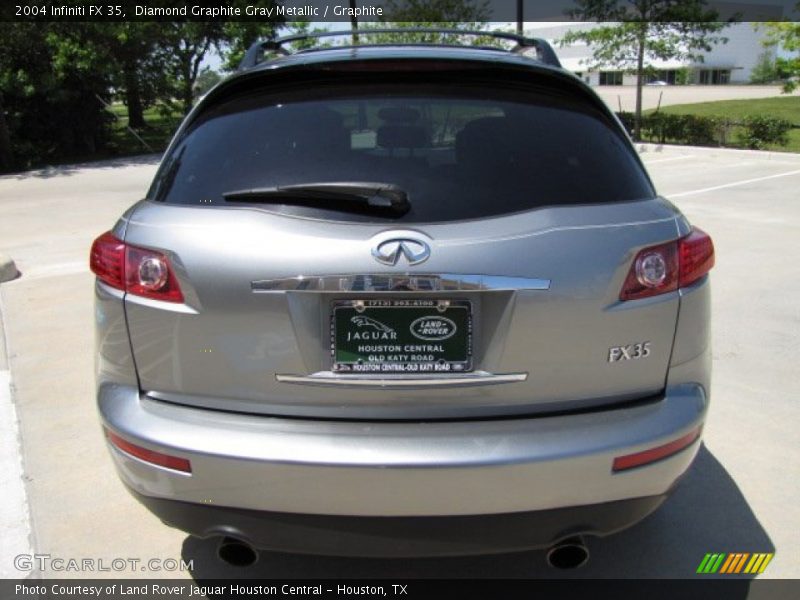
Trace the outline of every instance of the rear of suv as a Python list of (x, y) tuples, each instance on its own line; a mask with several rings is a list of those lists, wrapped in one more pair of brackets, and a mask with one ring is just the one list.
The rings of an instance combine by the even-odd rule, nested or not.
[(92, 245), (91, 266), (96, 275), (97, 397), (103, 428), (120, 477), (135, 497), (168, 524), (198, 536), (228, 536), (255, 547), (312, 553), (386, 556), (484, 553), (545, 546), (578, 534), (605, 535), (636, 523), (660, 505), (696, 456), (709, 399), (709, 272), (714, 259), (712, 240), (657, 194), (623, 128), (590, 88), (561, 68), (545, 43), (507, 35), (536, 55), (480, 47), (381, 46), (317, 49), (259, 63), (256, 59), (210, 92), (185, 120), (168, 149), (148, 194)]

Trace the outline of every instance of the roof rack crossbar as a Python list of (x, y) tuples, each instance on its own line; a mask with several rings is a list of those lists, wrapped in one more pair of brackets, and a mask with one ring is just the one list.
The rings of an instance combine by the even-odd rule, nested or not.
[[(258, 41), (251, 45), (239, 66), (239, 70), (247, 70), (261, 63), (265, 51), (269, 51), (284, 55), (293, 54), (283, 46), (303, 40), (331, 37), (356, 36), (368, 36), (376, 34), (392, 34), (429, 33), (464, 36), (487, 37), (517, 42), (508, 52), (521, 54), (530, 49), (535, 49), (538, 58), (542, 63), (552, 66), (561, 67), (560, 63), (552, 47), (545, 40), (538, 38), (531, 38), (514, 33), (494, 31), (466, 30), (446, 28), (379, 28), (375, 29), (367, 29), (318, 32), (286, 36), (273, 40)], [(474, 49), (487, 49), (498, 50), (498, 48), (490, 48), (483, 46), (475, 46)], [(443, 45), (422, 43), (412, 45)], [(364, 44), (368, 45), (392, 45), (390, 44)]]

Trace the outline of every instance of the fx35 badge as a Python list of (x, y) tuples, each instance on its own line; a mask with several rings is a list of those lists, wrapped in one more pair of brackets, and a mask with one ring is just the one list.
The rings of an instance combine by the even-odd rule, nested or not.
[(634, 360), (648, 357), (651, 353), (649, 340), (643, 342), (622, 346), (613, 347), (609, 348), (608, 359), (609, 363), (617, 362), (625, 360)]

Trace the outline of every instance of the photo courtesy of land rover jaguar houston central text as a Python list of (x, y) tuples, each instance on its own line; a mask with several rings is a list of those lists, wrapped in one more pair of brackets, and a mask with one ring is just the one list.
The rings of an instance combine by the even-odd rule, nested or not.
[(657, 193), (623, 127), (589, 87), (563, 68), (546, 42), (509, 34), (473, 34), (440, 32), (441, 44), (371, 42), (365, 32), (357, 46), (329, 45), (289, 52), (297, 37), (255, 44), (238, 71), (209, 92), (188, 115), (167, 150), (150, 189), (91, 249), (91, 268), (96, 275), (97, 399), (104, 434), (121, 480), (134, 496), (167, 524), (201, 537), (220, 536), (239, 548), (342, 555), (392, 556), (477, 554), (556, 545), (575, 536), (606, 535), (637, 523), (660, 505), (690, 466), (699, 448), (709, 401), (711, 239)]

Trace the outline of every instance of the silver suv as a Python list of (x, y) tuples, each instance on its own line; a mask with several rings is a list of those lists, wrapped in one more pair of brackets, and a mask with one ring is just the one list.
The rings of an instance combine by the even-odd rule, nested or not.
[(562, 68), (545, 42), (502, 34), (516, 43), (515, 49), (378, 44), (305, 50), (267, 61), (265, 52), (286, 46), (273, 42), (255, 45), (239, 72), (212, 90), (188, 116), (171, 143), (145, 199), (132, 206), (91, 248), (91, 266), (96, 275), (97, 399), (104, 432), (120, 477), (135, 497), (168, 524), (200, 537), (224, 536), (243, 547), (326, 554), (387, 556), (485, 553), (552, 545), (578, 534), (604, 535), (630, 526), (658, 508), (694, 460), (709, 402), (709, 281), (714, 255), (711, 239), (656, 192), (624, 129), (588, 86)]

